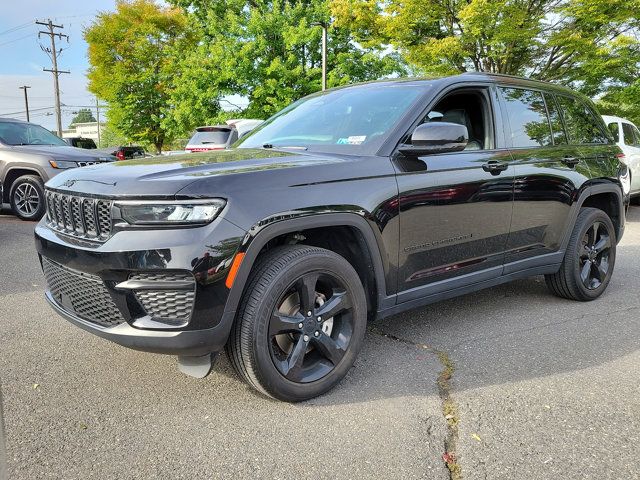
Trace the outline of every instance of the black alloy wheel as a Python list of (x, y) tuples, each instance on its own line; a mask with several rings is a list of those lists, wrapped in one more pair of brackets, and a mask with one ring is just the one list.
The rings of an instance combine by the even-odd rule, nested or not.
[(582, 249), (579, 253), (580, 277), (582, 282), (587, 289), (592, 290), (599, 288), (604, 280), (608, 277), (610, 266), (609, 259), (611, 251), (611, 236), (606, 225), (599, 221), (595, 221), (585, 234), (582, 240)]
[(617, 243), (615, 229), (609, 216), (602, 210), (590, 207), (581, 209), (577, 217), (575, 225), (567, 246), (562, 264), (557, 273), (545, 275), (546, 284), (552, 292), (558, 296), (569, 299), (583, 301), (593, 300), (601, 295), (606, 289), (610, 281), (614, 269)]
[(334, 387), (348, 372), (362, 346), (366, 329), (367, 311), (364, 289), (359, 276), (347, 260), (334, 252), (316, 247), (301, 245), (276, 247), (259, 258), (251, 273), (227, 346), (227, 352), (236, 371), (252, 386), (268, 396), (291, 402), (306, 400), (322, 394)]

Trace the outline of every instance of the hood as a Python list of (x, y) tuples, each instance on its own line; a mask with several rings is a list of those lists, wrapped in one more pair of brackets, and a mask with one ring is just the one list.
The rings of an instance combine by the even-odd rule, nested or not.
[(338, 158), (321, 156), (314, 154), (262, 149), (233, 149), (163, 157), (155, 157), (113, 162), (64, 171), (47, 182), (47, 187), (80, 193), (86, 193), (112, 197), (141, 198), (147, 197), (162, 198), (173, 198), (176, 193), (191, 183), (208, 178), (220, 177), (223, 183), (224, 177), (282, 169), (289, 169), (342, 161)]
[(100, 152), (68, 146), (46, 145), (25, 145), (23, 146), (14, 146), (13, 148), (23, 153), (49, 156), (55, 160), (66, 161), (102, 161), (113, 160), (113, 157)]

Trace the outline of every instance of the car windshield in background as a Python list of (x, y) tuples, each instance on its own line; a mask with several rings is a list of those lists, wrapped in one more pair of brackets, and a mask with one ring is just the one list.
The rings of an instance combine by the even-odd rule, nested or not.
[(292, 104), (267, 121), (254, 132), (236, 145), (241, 148), (281, 147), (300, 148), (321, 151), (333, 151), (345, 153), (374, 153), (385, 139), (393, 127), (416, 100), (425, 90), (425, 85), (405, 84), (380, 84), (345, 88), (305, 98)]
[(206, 131), (199, 131), (195, 133), (189, 142), (190, 145), (203, 144), (225, 144), (227, 141), (231, 132), (231, 129), (214, 129)]
[(14, 146), (21, 145), (49, 145), (68, 146), (64, 141), (41, 126), (27, 123), (11, 122), (2, 122), (0, 125), (0, 142), (5, 144)]

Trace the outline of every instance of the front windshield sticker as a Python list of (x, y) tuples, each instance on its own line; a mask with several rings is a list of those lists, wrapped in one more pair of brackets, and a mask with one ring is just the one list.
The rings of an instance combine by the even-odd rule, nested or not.
[(337, 144), (346, 145), (344, 144), (353, 145), (359, 145), (363, 143), (366, 139), (366, 135), (361, 135), (359, 136), (350, 136), (346, 138), (340, 138), (338, 139)]

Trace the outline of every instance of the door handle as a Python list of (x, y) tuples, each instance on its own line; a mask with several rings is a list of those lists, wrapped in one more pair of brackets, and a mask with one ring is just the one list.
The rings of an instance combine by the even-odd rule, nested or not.
[(566, 156), (562, 159), (562, 163), (563, 163), (568, 166), (572, 167), (578, 164), (580, 160), (580, 159), (576, 157)]
[(483, 170), (492, 174), (493, 175), (499, 175), (500, 173), (508, 168), (508, 164), (492, 160), (482, 165)]

